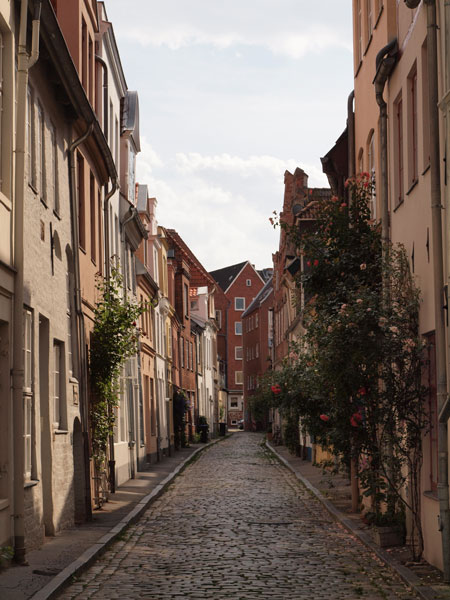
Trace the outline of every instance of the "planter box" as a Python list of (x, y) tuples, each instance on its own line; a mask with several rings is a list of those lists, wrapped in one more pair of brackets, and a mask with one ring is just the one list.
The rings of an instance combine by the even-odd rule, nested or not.
[(374, 542), (381, 547), (399, 546), (404, 544), (404, 533), (402, 528), (398, 526), (380, 526), (372, 528), (372, 534)]

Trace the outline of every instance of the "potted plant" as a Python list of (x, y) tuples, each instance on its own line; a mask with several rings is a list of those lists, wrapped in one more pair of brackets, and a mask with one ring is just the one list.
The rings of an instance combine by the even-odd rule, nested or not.
[(203, 444), (204, 443), (208, 442), (209, 429), (209, 425), (205, 416), (199, 416), (198, 419), (198, 426), (197, 428), (200, 435), (200, 440)]

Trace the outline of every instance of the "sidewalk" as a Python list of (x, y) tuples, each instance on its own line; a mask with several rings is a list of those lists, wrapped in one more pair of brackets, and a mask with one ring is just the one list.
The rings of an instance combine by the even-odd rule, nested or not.
[(26, 555), (29, 566), (12, 566), (0, 574), (0, 600), (25, 600), (31, 597), (35, 600), (45, 600), (56, 596), (56, 592), (79, 571), (89, 565), (131, 523), (137, 520), (151, 502), (160, 495), (174, 478), (193, 457), (204, 449), (224, 438), (219, 438), (207, 444), (194, 444), (187, 448), (174, 452), (173, 456), (165, 458), (159, 463), (152, 464), (147, 472), (137, 472), (137, 477), (120, 486), (101, 510), (93, 511), (93, 521), (59, 532), (55, 537), (47, 538), (42, 548)]
[(425, 562), (418, 564), (412, 563), (409, 549), (405, 546), (401, 547), (381, 548), (373, 542), (369, 527), (362, 521), (360, 513), (351, 513), (351, 498), (350, 483), (348, 478), (325, 471), (320, 467), (316, 467), (310, 462), (290, 454), (287, 448), (266, 442), (266, 445), (324, 505), (334, 518), (368, 547), (384, 562), (391, 568), (422, 598), (426, 600), (450, 600), (450, 586), (443, 583), (441, 572)]

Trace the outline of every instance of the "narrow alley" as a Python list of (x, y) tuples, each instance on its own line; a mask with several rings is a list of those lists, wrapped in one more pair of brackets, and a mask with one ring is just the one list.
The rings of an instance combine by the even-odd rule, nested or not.
[(58, 597), (65, 599), (147, 599), (162, 600), (179, 598), (200, 599), (276, 599), (280, 600), (364, 598), (370, 600), (386, 598), (416, 598), (415, 594), (363, 545), (333, 520), (319, 501), (283, 466), (262, 445), (263, 438), (260, 434), (240, 433), (212, 446), (182, 472), (164, 494), (150, 506), (140, 521), (129, 529), (95, 564)]

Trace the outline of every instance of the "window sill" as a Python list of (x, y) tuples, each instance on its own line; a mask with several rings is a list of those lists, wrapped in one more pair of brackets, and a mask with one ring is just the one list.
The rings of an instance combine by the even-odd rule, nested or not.
[(5, 509), (9, 507), (9, 500), (7, 499), (0, 499), (0, 511)]
[(56, 429), (52, 432), (56, 435), (66, 435), (70, 432), (67, 430), (60, 429)]
[(86, 251), (80, 243), (79, 245), (79, 249), (82, 253), (86, 255), (87, 253)]
[(416, 186), (418, 183), (418, 179), (415, 179), (411, 184), (407, 192), (406, 191), (406, 196), (408, 196)]
[(48, 205), (45, 199), (41, 197), (40, 196), (40, 201), (45, 208), (48, 209)]
[(429, 490), (425, 491), (424, 490), (423, 495), (427, 498), (428, 498), (432, 500), (439, 501), (438, 494), (437, 496), (437, 491)]
[(62, 219), (58, 211), (54, 209), (53, 212), (54, 215), (57, 219), (61, 221)]
[(372, 41), (373, 35), (371, 34), (368, 41), (364, 52), (364, 55), (365, 57), (368, 51)]
[(382, 14), (384, 9), (384, 5), (383, 4), (380, 8), (379, 12), (374, 25), (374, 29), (376, 29), (380, 20)]
[(402, 197), (401, 201), (400, 199), (394, 209), (394, 213), (404, 204), (404, 200)]
[(359, 62), (355, 72), (354, 78), (356, 78), (357, 77), (362, 66), (362, 60), (359, 60)]
[(37, 190), (33, 184), (29, 182), (28, 185), (31, 190), (32, 190), (35, 195), (38, 195), (38, 191)]
[(425, 175), (430, 168), (430, 163), (428, 163), (424, 170), (423, 169), (422, 176)]
[(73, 376), (70, 376), (69, 379), (69, 383), (74, 384), (78, 384), (79, 382), (77, 378)]
[(30, 488), (35, 486), (38, 485), (39, 481), (40, 480), (28, 480), (30, 481), (26, 481), (24, 485), (24, 489)]

